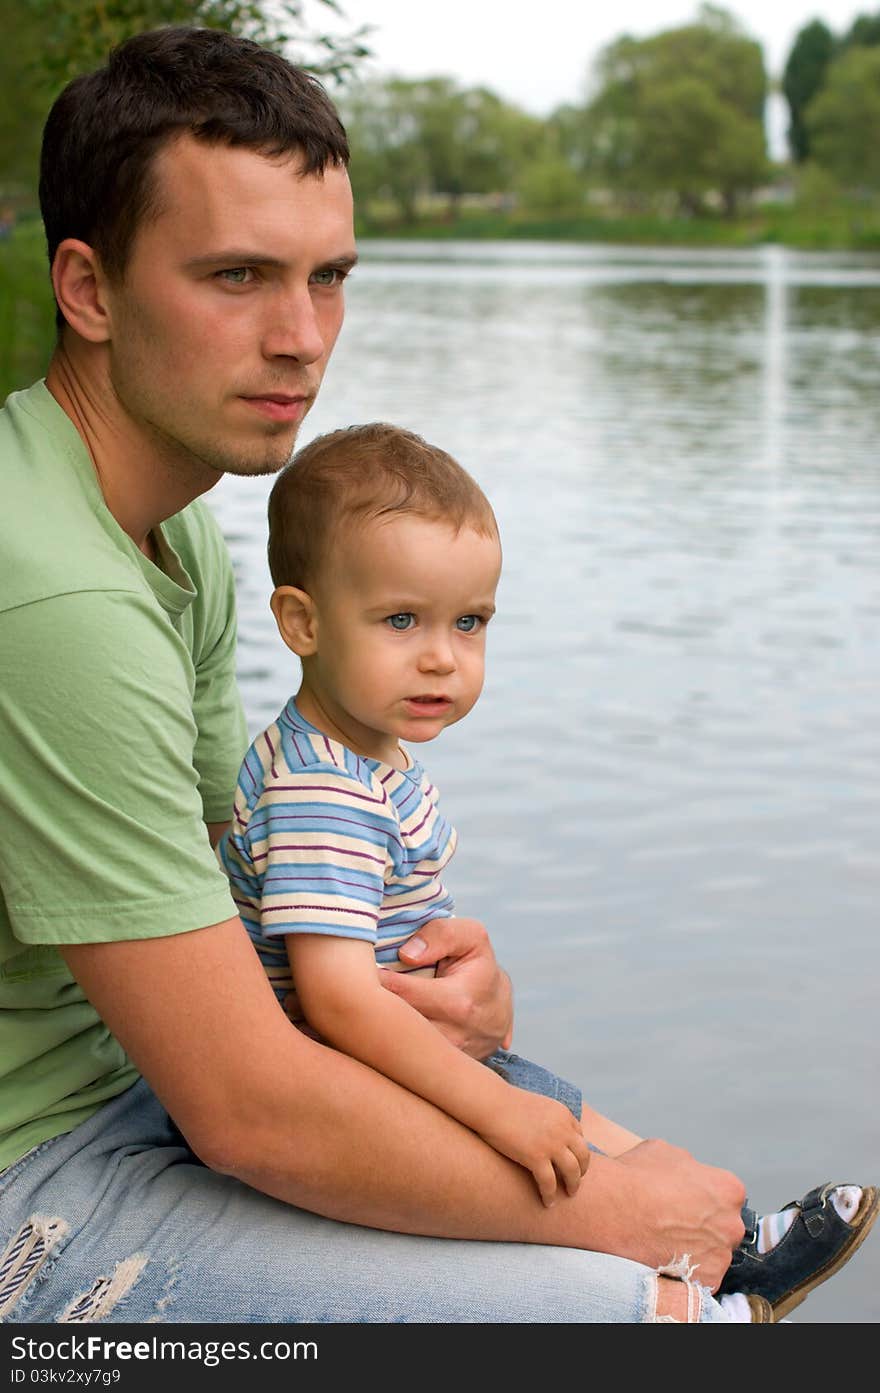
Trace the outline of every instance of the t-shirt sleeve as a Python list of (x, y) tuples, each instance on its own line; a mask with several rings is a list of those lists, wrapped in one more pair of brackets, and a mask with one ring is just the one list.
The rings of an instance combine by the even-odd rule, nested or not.
[(159, 936), (206, 926), (235, 914), (227, 883), (208, 842), (195, 758), (198, 735), (193, 703), (196, 681), (191, 656), (162, 611), (147, 598), (130, 593), (80, 592), (23, 606), (3, 616), (0, 637), (7, 659), (0, 691), (0, 877), (14, 934), (27, 943), (73, 943)]
[(325, 934), (374, 941), (383, 898), (389, 839), (400, 835), (385, 791), (366, 784), (338, 767), (320, 765), (301, 771), (282, 771), (264, 787), (243, 833), (230, 836), (227, 855), (250, 867), (258, 890), (260, 926), (265, 937), (293, 933)]

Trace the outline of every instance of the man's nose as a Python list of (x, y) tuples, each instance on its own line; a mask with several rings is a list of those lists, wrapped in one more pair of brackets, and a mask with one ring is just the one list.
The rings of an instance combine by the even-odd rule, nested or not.
[(324, 338), (312, 298), (307, 288), (282, 295), (272, 306), (272, 314), (263, 336), (263, 353), (266, 358), (288, 357), (302, 364), (310, 364), (321, 358), (325, 351)]

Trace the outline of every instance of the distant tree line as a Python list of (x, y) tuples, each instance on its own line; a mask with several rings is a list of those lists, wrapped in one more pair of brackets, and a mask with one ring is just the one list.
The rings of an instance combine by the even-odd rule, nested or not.
[[(582, 105), (563, 105), (544, 120), (530, 115), (482, 88), (464, 89), (449, 78), (378, 78), (348, 86), (340, 99), (353, 148), (352, 175), (360, 208), (411, 224), (426, 210), (455, 218), (465, 196), (517, 207), (534, 215), (572, 215), (606, 201), (622, 211), (735, 214), (748, 198), (781, 172), (768, 161), (763, 115), (770, 85), (760, 44), (748, 36), (731, 12), (704, 4), (693, 22), (640, 40), (623, 35), (604, 49), (594, 66), (589, 94)], [(820, 21), (809, 22), (797, 35), (785, 66), (782, 89), (790, 110), (789, 141), (795, 166), (811, 161), (834, 186), (875, 193), (880, 187), (880, 17), (861, 16), (838, 38)]]
[(876, 190), (880, 185), (880, 12), (873, 16), (860, 15), (845, 34), (836, 37), (824, 23), (816, 19), (801, 29), (796, 37), (783, 74), (782, 85), (790, 110), (789, 141), (792, 157), (800, 165), (811, 159), (836, 177), (843, 186)]
[[(764, 109), (770, 85), (760, 44), (746, 33), (732, 12), (703, 4), (693, 22), (640, 39), (622, 35), (603, 50), (592, 69), (583, 103), (563, 105), (545, 119), (525, 112), (484, 87), (465, 88), (445, 75), (417, 79), (361, 76), (369, 30), (330, 35), (322, 22), (331, 10), (344, 21), (345, 0), (52, 0), (0, 0), (0, 21), (8, 38), (0, 53), (0, 201), (35, 188), (40, 131), (50, 100), (70, 76), (100, 64), (111, 46), (133, 32), (165, 23), (192, 22), (242, 32), (275, 47), (327, 78), (349, 130), (353, 149), (352, 176), (362, 215), (411, 226), (427, 211), (455, 220), (466, 200), (540, 216), (573, 216), (606, 203), (626, 212), (733, 215), (778, 172), (765, 150)], [(880, 188), (880, 14), (859, 16), (841, 36), (814, 19), (796, 35), (780, 84), (790, 111), (789, 139), (794, 169), (820, 172), (828, 187), (873, 194)]]

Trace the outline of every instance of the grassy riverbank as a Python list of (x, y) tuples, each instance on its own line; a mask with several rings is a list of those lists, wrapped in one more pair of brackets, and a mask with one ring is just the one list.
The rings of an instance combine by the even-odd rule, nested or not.
[(838, 201), (830, 206), (812, 209), (785, 203), (766, 203), (732, 220), (718, 215), (689, 219), (651, 215), (603, 215), (542, 218), (487, 211), (463, 211), (453, 220), (443, 217), (421, 217), (417, 223), (404, 224), (390, 216), (359, 219), (359, 235), (413, 239), (472, 240), (550, 240), (689, 247), (750, 247), (766, 244), (778, 244), (801, 250), (880, 250), (880, 203)]

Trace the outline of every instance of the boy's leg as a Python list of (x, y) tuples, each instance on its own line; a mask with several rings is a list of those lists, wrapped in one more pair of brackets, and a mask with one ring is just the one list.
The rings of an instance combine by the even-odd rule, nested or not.
[(613, 1157), (620, 1155), (639, 1144), (643, 1138), (605, 1117), (583, 1101), (580, 1089), (541, 1066), (509, 1051), (499, 1050), (483, 1062), (511, 1084), (531, 1092), (554, 1098), (564, 1103), (581, 1122), (584, 1136), (593, 1148)]
[(624, 1259), (566, 1248), (419, 1238), (341, 1224), (287, 1206), (200, 1166), (143, 1082), (109, 1104), (72, 1133), (45, 1144), (0, 1177), (0, 1320), (8, 1322), (378, 1322), (556, 1322), (649, 1323), (662, 1318), (724, 1323), (726, 1315), (704, 1289), (661, 1278), (649, 1269)]
[(581, 1123), (585, 1138), (599, 1150), (612, 1157), (617, 1157), (639, 1144), (643, 1138), (614, 1122), (584, 1103), (581, 1110)]

